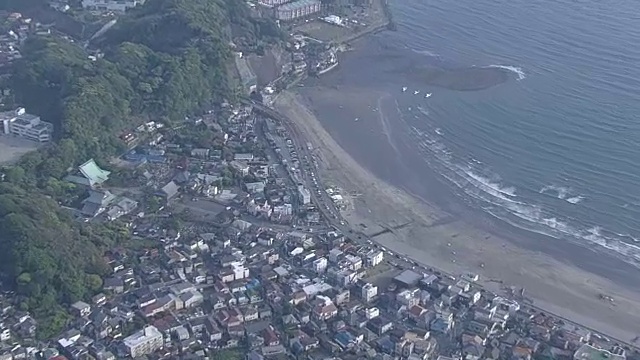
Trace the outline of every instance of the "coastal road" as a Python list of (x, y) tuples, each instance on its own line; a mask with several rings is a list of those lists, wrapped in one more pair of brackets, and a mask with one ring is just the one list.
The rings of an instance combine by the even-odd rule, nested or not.
[[(400, 254), (394, 254), (381, 245), (373, 242), (370, 238), (363, 233), (352, 228), (340, 217), (340, 212), (336, 209), (332, 200), (325, 191), (321, 190), (320, 193), (311, 191), (311, 200), (318, 205), (318, 209), (327, 220), (331, 226), (342, 233), (352, 241), (361, 245), (374, 244), (385, 250), (386, 254), (392, 254), (397, 260), (394, 259), (394, 264), (398, 264), (401, 268), (410, 268), (432, 271), (428, 265), (419, 263), (411, 258), (410, 255)], [(315, 177), (319, 188), (322, 184), (317, 169), (312, 161), (313, 157), (311, 153), (303, 144), (306, 144), (306, 139), (297, 130), (296, 126), (293, 121), (275, 110), (262, 104), (257, 103), (249, 99), (243, 99), (244, 103), (252, 106), (259, 112), (280, 122), (286, 129), (290, 136), (298, 154), (304, 154), (309, 160), (309, 166)], [(520, 301), (522, 309), (531, 309), (542, 312), (569, 323), (575, 324), (594, 333), (602, 334), (602, 332), (577, 323), (569, 319), (532, 304), (527, 304)], [(604, 334), (614, 342), (638, 350), (638, 346), (629, 342)], [(311, 183), (309, 173), (306, 169), (301, 169), (302, 178), (309, 189), (314, 189), (310, 185)], [(439, 269), (434, 271), (448, 277), (458, 278), (453, 275)], [(494, 292), (483, 289), (490, 293)], [(385, 259), (388, 263), (391, 260)]]

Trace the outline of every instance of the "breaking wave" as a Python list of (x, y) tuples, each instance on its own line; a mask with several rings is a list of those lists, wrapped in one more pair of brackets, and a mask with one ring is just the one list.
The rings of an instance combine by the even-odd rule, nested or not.
[(553, 185), (549, 185), (544, 187), (539, 191), (543, 194), (556, 193), (558, 199), (565, 199), (570, 190), (569, 188), (560, 186)]
[(539, 191), (541, 194), (554, 195), (559, 199), (564, 200), (569, 203), (573, 204), (577, 204), (585, 199), (585, 197), (580, 195), (571, 195), (572, 190), (570, 188), (561, 186), (553, 185), (549, 185), (544, 187)]
[(414, 52), (428, 57), (439, 58), (441, 56), (436, 53), (423, 49), (417, 50), (419, 49), (410, 49)]
[(573, 197), (566, 199), (566, 201), (572, 204), (576, 204), (584, 200), (584, 197), (582, 196), (576, 196), (574, 197)]
[(497, 68), (509, 71), (514, 73), (517, 75), (517, 79), (518, 81), (522, 80), (526, 78), (526, 75), (522, 68), (513, 66), (505, 65), (489, 65), (488, 68)]
[[(632, 265), (640, 267), (640, 247), (633, 244), (639, 241), (629, 235), (624, 235), (611, 232), (593, 224), (584, 223), (576, 219), (565, 217), (558, 213), (556, 209), (534, 203), (526, 193), (521, 196), (516, 188), (507, 184), (497, 175), (486, 169), (482, 163), (472, 158), (466, 159), (455, 155), (442, 141), (442, 137), (434, 135), (435, 126), (425, 123), (421, 130), (410, 125), (408, 134), (417, 146), (425, 162), (434, 170), (444, 177), (452, 186), (455, 193), (470, 200), (471, 204), (479, 207), (491, 215), (519, 228), (560, 239), (567, 240), (583, 246), (595, 246), (609, 252)], [(539, 193), (550, 195), (567, 203), (577, 204), (584, 200), (583, 196), (571, 194), (572, 190), (568, 187), (549, 185), (541, 189)]]

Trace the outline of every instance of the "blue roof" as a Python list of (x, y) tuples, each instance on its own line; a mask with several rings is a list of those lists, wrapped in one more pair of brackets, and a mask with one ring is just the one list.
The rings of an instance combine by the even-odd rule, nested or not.
[(354, 341), (354, 337), (348, 332), (343, 330), (337, 332), (334, 338), (337, 343), (342, 347), (344, 348), (348, 347), (351, 342)]

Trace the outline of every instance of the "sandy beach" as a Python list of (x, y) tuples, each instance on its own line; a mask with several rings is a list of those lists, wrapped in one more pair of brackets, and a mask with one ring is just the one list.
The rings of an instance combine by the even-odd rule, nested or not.
[[(319, 163), (319, 178), (323, 183), (338, 186), (346, 193), (358, 195), (352, 199), (353, 207), (343, 214), (350, 225), (367, 233), (373, 233), (383, 224), (393, 225), (412, 221), (410, 225), (395, 232), (376, 237), (376, 241), (397, 252), (405, 254), (422, 263), (456, 274), (471, 272), (480, 274), (486, 287), (496, 292), (502, 291), (499, 284), (486, 280), (499, 278), (507, 285), (526, 288), (528, 296), (534, 300), (535, 305), (629, 343), (640, 331), (640, 299), (635, 274), (629, 274), (630, 269), (623, 266), (612, 268), (602, 255), (571, 244), (555, 243), (550, 239), (536, 238), (514, 231), (509, 231), (483, 219), (470, 220), (461, 215), (445, 211), (428, 200), (419, 198), (382, 180), (356, 161), (321, 124), (323, 113), (315, 113), (312, 94), (322, 97), (344, 111), (370, 106), (387, 94), (317, 86), (312, 89), (306, 88), (304, 95), (291, 92), (282, 93), (275, 104), (276, 109), (293, 121), (299, 132), (312, 144)], [(598, 298), (602, 292), (615, 297), (615, 304), (610, 304)], [(380, 121), (381, 133), (385, 131), (385, 123)], [(554, 249), (552, 257), (545, 248)]]

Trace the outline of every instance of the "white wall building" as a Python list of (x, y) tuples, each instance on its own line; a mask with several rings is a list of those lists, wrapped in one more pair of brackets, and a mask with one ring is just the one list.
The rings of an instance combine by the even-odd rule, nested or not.
[(373, 285), (374, 284), (367, 283), (362, 287), (361, 296), (364, 301), (367, 302), (371, 301), (376, 295), (377, 297), (378, 290), (377, 286)]
[(306, 188), (304, 186), (300, 185), (298, 188), (299, 200), (303, 205), (309, 204), (311, 201), (311, 196), (310, 191)]
[(321, 10), (321, 2), (318, 0), (299, 0), (293, 2), (287, 3), (279, 6), (276, 10), (276, 15), (278, 20), (282, 20), (286, 21), (308, 16), (318, 12)]
[(365, 310), (365, 315), (368, 320), (370, 320), (380, 315), (380, 312), (378, 308), (377, 307), (373, 307)]
[(154, 326), (146, 326), (145, 328), (124, 339), (124, 344), (132, 358), (134, 358), (148, 354), (150, 354), (164, 346), (163, 334)]
[(239, 280), (244, 279), (249, 277), (249, 269), (244, 267), (245, 266), (241, 264), (237, 264), (233, 263), (232, 266), (233, 271), (235, 280)]
[(24, 108), (18, 108), (17, 110), (0, 113), (0, 120), (2, 124), (3, 133), (12, 135), (34, 141), (42, 143), (51, 141), (53, 133), (53, 124), (41, 120), (38, 116), (26, 113)]
[(328, 266), (328, 262), (326, 258), (322, 257), (313, 261), (313, 267), (315, 272), (320, 273), (324, 273), (326, 270)]
[(420, 300), (420, 289), (406, 289), (396, 294), (396, 301), (399, 303), (408, 307), (411, 307), (419, 304)]
[(122, 13), (131, 8), (144, 3), (144, 0), (82, 0), (82, 4), (83, 8), (90, 10), (109, 11)]
[(259, 3), (262, 5), (268, 6), (270, 7), (284, 4), (288, 2), (290, 0), (259, 0)]
[(380, 250), (371, 250), (371, 251), (367, 253), (366, 257), (367, 265), (371, 267), (377, 266), (378, 264), (382, 263), (384, 257), (384, 253)]

